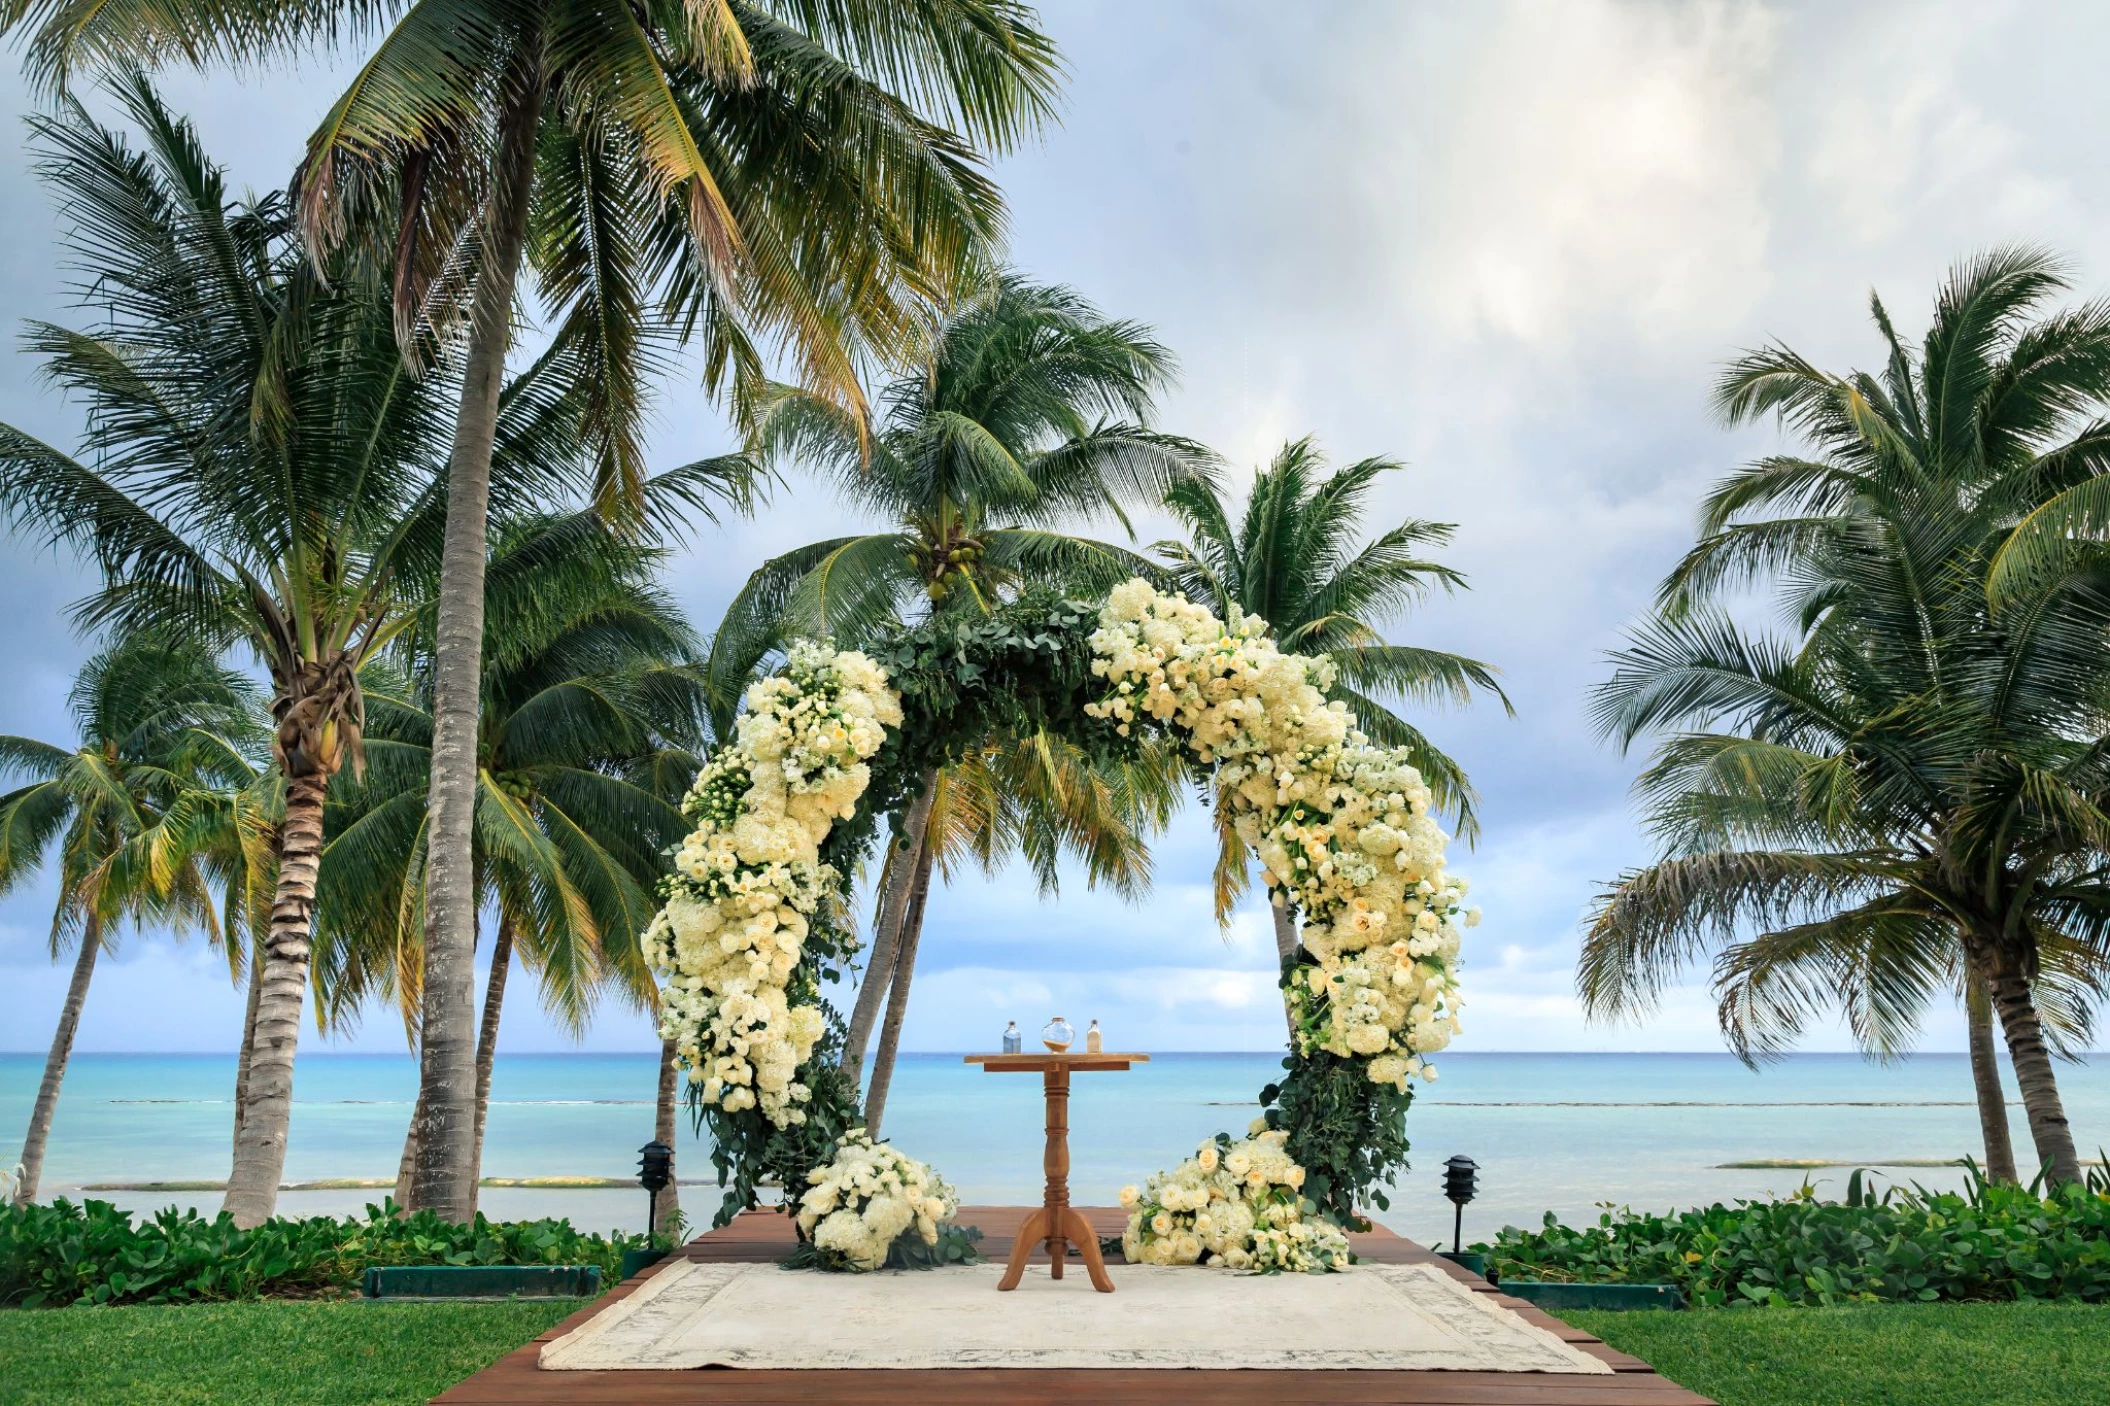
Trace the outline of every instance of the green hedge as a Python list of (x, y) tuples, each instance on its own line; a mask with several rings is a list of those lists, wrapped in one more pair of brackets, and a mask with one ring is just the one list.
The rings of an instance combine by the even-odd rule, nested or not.
[(97, 1199), (78, 1205), (62, 1198), (48, 1205), (0, 1206), (0, 1305), (28, 1307), (77, 1304), (169, 1303), (352, 1291), (369, 1265), (579, 1264), (601, 1266), (603, 1283), (614, 1284), (623, 1252), (650, 1245), (649, 1236), (582, 1234), (564, 1220), (493, 1222), (479, 1214), (470, 1225), (455, 1225), (429, 1212), (398, 1218), (391, 1202), (368, 1207), (364, 1218), (275, 1219), (244, 1231), (224, 1212), (212, 1219), (171, 1207), (135, 1225), (131, 1214)]
[(1936, 1192), (1917, 1186), (1865, 1195), (1856, 1171), (1845, 1202), (1821, 1202), (1809, 1186), (1787, 1199), (1718, 1204), (1668, 1215), (1606, 1211), (1595, 1226), (1571, 1230), (1549, 1213), (1538, 1231), (1506, 1227), (1490, 1245), (1479, 1245), (1499, 1278), (1587, 1282), (1676, 1283), (1694, 1306), (1835, 1304), (1859, 1301), (2013, 1300), (2052, 1299), (2110, 1302), (2110, 1189), (2073, 1183), (2051, 1191), (1985, 1182), (1973, 1169), (1972, 1182), (1962, 1193)]

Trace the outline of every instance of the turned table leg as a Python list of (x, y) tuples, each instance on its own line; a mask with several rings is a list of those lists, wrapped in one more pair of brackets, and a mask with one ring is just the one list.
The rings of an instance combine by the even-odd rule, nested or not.
[(1033, 1249), (1044, 1241), (1051, 1256), (1051, 1278), (1061, 1280), (1069, 1247), (1073, 1245), (1097, 1291), (1114, 1292), (1093, 1231), (1083, 1215), (1070, 1207), (1068, 1186), (1067, 1111), (1071, 1071), (1056, 1065), (1045, 1070), (1046, 1129), (1044, 1206), (1029, 1214), (1020, 1228), (1005, 1273), (997, 1286), (1000, 1291), (1016, 1288)]
[(1065, 1065), (1048, 1068), (1045, 1074), (1046, 1130), (1044, 1169), (1046, 1177), (1044, 1207), (1047, 1223), (1047, 1244), (1051, 1260), (1051, 1278), (1059, 1280), (1063, 1277), (1066, 1237), (1069, 1231), (1067, 1120), (1070, 1080), (1070, 1071)]

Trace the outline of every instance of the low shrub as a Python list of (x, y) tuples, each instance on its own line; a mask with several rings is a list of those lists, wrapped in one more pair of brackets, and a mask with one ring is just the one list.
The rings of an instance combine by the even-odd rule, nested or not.
[(1572, 1230), (1548, 1213), (1540, 1230), (1505, 1228), (1491, 1244), (1480, 1244), (1498, 1278), (1585, 1282), (1676, 1283), (1694, 1306), (1835, 1304), (1859, 1301), (2005, 1301), (2035, 1299), (2110, 1301), (2110, 1187), (2075, 1183), (2051, 1189), (1986, 1182), (1974, 1169), (1964, 1192), (1936, 1192), (1917, 1185), (1867, 1194), (1856, 1171), (1845, 1202), (1821, 1202), (1809, 1185), (1788, 1198), (1719, 1204), (1666, 1215), (1607, 1209), (1595, 1226)]
[(429, 1211), (399, 1218), (392, 1202), (367, 1207), (365, 1218), (274, 1219), (250, 1230), (239, 1229), (225, 1212), (209, 1220), (190, 1210), (166, 1209), (141, 1222), (107, 1202), (91, 1199), (80, 1205), (62, 1198), (51, 1203), (0, 1207), (0, 1305), (29, 1307), (80, 1304), (165, 1303), (322, 1294), (353, 1289), (369, 1265), (598, 1264), (604, 1283), (614, 1284), (623, 1252), (651, 1245), (650, 1236), (582, 1234), (564, 1220), (493, 1222), (479, 1214), (465, 1226), (446, 1222)]

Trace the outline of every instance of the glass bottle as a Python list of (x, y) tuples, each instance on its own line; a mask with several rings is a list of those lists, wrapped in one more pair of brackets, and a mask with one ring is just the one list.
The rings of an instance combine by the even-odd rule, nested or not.
[(1103, 1037), (1098, 1023), (1095, 1018), (1090, 1024), (1086, 1034), (1086, 1053), (1097, 1054), (1103, 1052)]
[(1002, 1035), (1002, 1053), (1007, 1054), (1017, 1054), (1022, 1052), (1022, 1035), (1014, 1021), (1010, 1021)]
[(1050, 1051), (1059, 1053), (1067, 1051), (1076, 1038), (1074, 1028), (1062, 1017), (1058, 1015), (1045, 1026), (1043, 1032), (1043, 1042)]

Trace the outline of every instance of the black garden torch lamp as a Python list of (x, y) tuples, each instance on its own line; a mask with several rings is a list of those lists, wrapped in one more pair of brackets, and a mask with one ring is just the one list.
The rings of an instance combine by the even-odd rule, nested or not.
[(639, 1184), (648, 1191), (648, 1237), (655, 1236), (657, 1231), (656, 1203), (659, 1192), (671, 1183), (674, 1150), (665, 1143), (655, 1140), (640, 1148)]
[(1444, 1169), (1444, 1195), (1454, 1204), (1455, 1212), (1453, 1250), (1462, 1253), (1462, 1217), (1464, 1205), (1473, 1199), (1476, 1193), (1477, 1163), (1465, 1155), (1454, 1155), (1447, 1160)]

